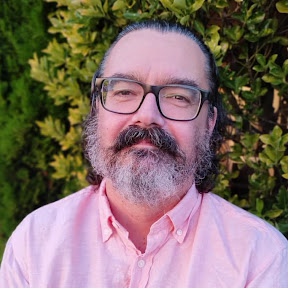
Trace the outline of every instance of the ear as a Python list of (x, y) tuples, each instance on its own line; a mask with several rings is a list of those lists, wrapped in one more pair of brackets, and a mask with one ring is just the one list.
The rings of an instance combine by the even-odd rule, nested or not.
[(210, 135), (211, 135), (214, 129), (216, 123), (217, 117), (217, 108), (215, 107), (213, 107), (214, 112), (213, 113), (212, 117), (208, 117), (208, 129), (210, 133)]

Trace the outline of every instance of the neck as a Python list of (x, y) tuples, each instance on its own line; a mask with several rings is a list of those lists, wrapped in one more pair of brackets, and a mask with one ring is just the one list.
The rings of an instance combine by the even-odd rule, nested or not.
[(182, 193), (182, 196), (171, 200), (163, 205), (158, 207), (145, 205), (134, 204), (123, 198), (113, 186), (111, 182), (107, 178), (106, 187), (106, 192), (109, 202), (111, 210), (114, 216), (117, 220), (129, 233), (129, 237), (137, 249), (144, 253), (146, 249), (147, 237), (149, 233), (151, 226), (167, 212), (173, 208), (181, 199), (185, 193)]

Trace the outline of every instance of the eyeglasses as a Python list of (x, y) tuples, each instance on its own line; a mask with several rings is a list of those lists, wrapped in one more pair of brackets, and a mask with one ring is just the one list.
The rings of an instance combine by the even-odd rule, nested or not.
[(96, 95), (100, 94), (101, 103), (104, 109), (119, 114), (133, 114), (140, 108), (147, 94), (151, 92), (155, 95), (158, 108), (162, 116), (168, 119), (180, 121), (186, 121), (195, 119), (198, 115), (204, 102), (210, 99), (210, 92), (192, 86), (175, 84), (163, 85), (150, 85), (129, 79), (119, 78), (96, 78), (95, 85), (96, 91)]

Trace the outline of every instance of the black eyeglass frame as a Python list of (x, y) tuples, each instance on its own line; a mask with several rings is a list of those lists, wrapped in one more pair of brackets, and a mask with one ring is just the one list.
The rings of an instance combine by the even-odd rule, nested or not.
[[(212, 97), (210, 92), (191, 85), (174, 84), (160, 85), (151, 85), (147, 84), (134, 80), (126, 78), (112, 77), (105, 77), (101, 78), (96, 78), (94, 82), (92, 94), (92, 104), (94, 99), (96, 99), (97, 95), (100, 95), (100, 99), (102, 107), (106, 110), (113, 113), (119, 114), (123, 114), (127, 115), (136, 113), (140, 108), (146, 97), (148, 93), (152, 93), (155, 96), (158, 109), (160, 113), (164, 118), (176, 121), (191, 121), (197, 118), (200, 112), (205, 101), (208, 100), (211, 104)], [(196, 114), (193, 118), (187, 119), (177, 119), (171, 118), (165, 115), (162, 111), (160, 106), (159, 97), (159, 93), (161, 89), (166, 87), (179, 87), (191, 89), (191, 88), (199, 91), (201, 96), (201, 100)], [(101, 91), (102, 89), (102, 85), (105, 80), (121, 80), (136, 83), (140, 85), (143, 89), (144, 93), (141, 101), (138, 107), (135, 111), (131, 112), (118, 112), (108, 109), (105, 105), (103, 101), (103, 96)]]

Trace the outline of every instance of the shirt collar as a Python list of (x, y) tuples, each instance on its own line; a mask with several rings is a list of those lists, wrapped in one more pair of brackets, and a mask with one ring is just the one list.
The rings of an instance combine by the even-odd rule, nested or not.
[(106, 181), (107, 180), (103, 179), (100, 185), (99, 190), (99, 208), (100, 220), (102, 231), (102, 236), (103, 242), (105, 242), (109, 239), (113, 232), (112, 224), (113, 218), (108, 199), (106, 195)]
[(201, 196), (197, 190), (195, 184), (193, 184), (186, 194), (176, 206), (172, 209), (166, 213), (173, 225), (172, 233), (175, 238), (179, 243), (183, 242), (187, 232), (191, 218), (199, 208), (201, 200)]
[[(181, 200), (174, 208), (169, 211), (155, 223), (159, 228), (161, 222), (167, 220), (167, 216), (170, 221), (169, 222), (173, 225), (171, 232), (176, 240), (180, 243), (183, 242), (186, 235), (191, 217), (195, 214), (200, 205), (201, 199), (202, 198), (198, 192), (194, 183), (186, 194)], [(113, 232), (113, 223), (117, 222), (114, 217), (111, 211), (108, 199), (106, 195), (106, 181), (107, 180), (103, 179), (100, 185), (99, 190), (99, 209), (101, 226), (102, 230), (102, 234), (103, 242), (106, 242), (111, 236)], [(160, 224), (159, 226), (156, 224)]]

